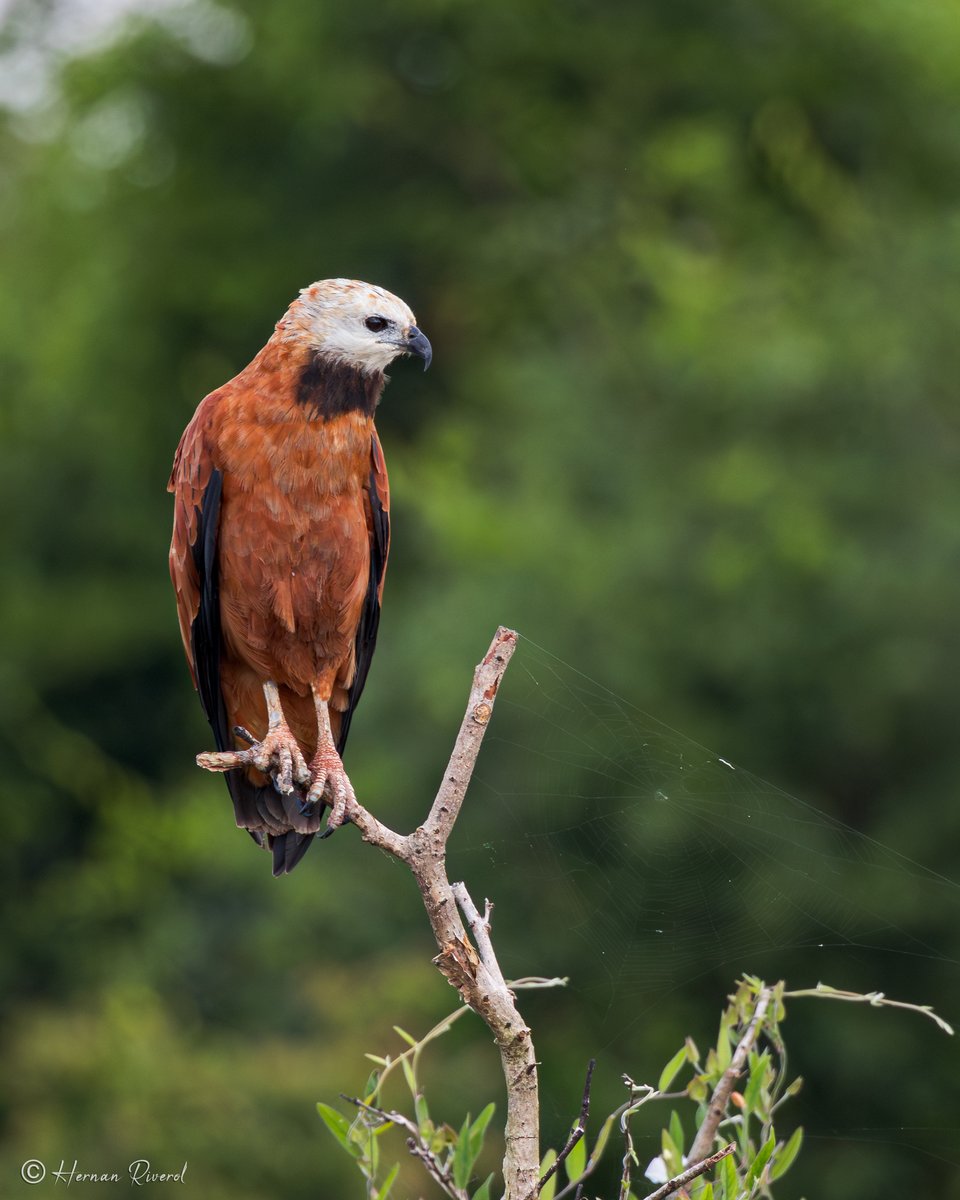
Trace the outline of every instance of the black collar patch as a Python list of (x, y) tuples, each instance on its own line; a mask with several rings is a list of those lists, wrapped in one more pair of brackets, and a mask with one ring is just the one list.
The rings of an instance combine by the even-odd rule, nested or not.
[(373, 417), (385, 383), (383, 372), (366, 374), (347, 364), (331, 361), (315, 354), (301, 372), (297, 390), (297, 402), (309, 410), (309, 418), (325, 421), (347, 413), (358, 411), (369, 417)]

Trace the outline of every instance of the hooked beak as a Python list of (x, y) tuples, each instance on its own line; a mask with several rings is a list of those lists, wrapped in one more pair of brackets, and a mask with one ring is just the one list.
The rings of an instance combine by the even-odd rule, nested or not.
[(425, 335), (415, 325), (410, 327), (403, 349), (408, 353), (421, 358), (424, 362), (424, 372), (428, 369), (432, 360), (432, 347)]

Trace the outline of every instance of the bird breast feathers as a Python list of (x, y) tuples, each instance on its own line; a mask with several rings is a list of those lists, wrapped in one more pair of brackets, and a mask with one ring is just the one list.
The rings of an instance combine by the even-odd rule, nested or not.
[(365, 488), (368, 479), (373, 422), (361, 413), (349, 413), (328, 422), (311, 421), (300, 411), (292, 421), (268, 422), (262, 406), (253, 419), (227, 419), (221, 431), (218, 448), (222, 466), (244, 491), (278, 490), (288, 496), (297, 496), (308, 502), (311, 497), (328, 497)]

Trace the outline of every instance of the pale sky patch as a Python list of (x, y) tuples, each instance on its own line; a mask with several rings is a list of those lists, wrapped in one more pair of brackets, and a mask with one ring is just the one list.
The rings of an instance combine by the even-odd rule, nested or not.
[(121, 36), (131, 16), (156, 21), (182, 42), (193, 56), (215, 63), (228, 64), (243, 58), (253, 42), (249, 24), (243, 16), (215, 0), (54, 0), (49, 5), (25, 4), (16, 0), (0, 0), (0, 28), (8, 45), (0, 51), (0, 107), (22, 111), (43, 107), (54, 102), (56, 72), (64, 60), (94, 52)]

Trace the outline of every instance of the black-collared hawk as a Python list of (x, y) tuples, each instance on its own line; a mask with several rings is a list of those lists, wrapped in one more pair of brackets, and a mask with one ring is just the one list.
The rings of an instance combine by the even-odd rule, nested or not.
[(200, 767), (225, 773), (238, 825), (272, 850), (275, 876), (293, 870), (318, 832), (326, 809), (328, 831), (347, 820), (356, 798), (341, 759), (351, 719), (366, 679), (375, 645), (389, 544), (388, 476), (373, 420), (390, 362), (411, 353), (430, 365), (431, 347), (406, 303), (381, 288), (354, 280), (332, 279), (303, 288), (254, 360), (241, 373), (202, 400), (179, 443), (169, 484), (176, 500), (170, 563), (186, 657), (218, 749), (196, 757)]

